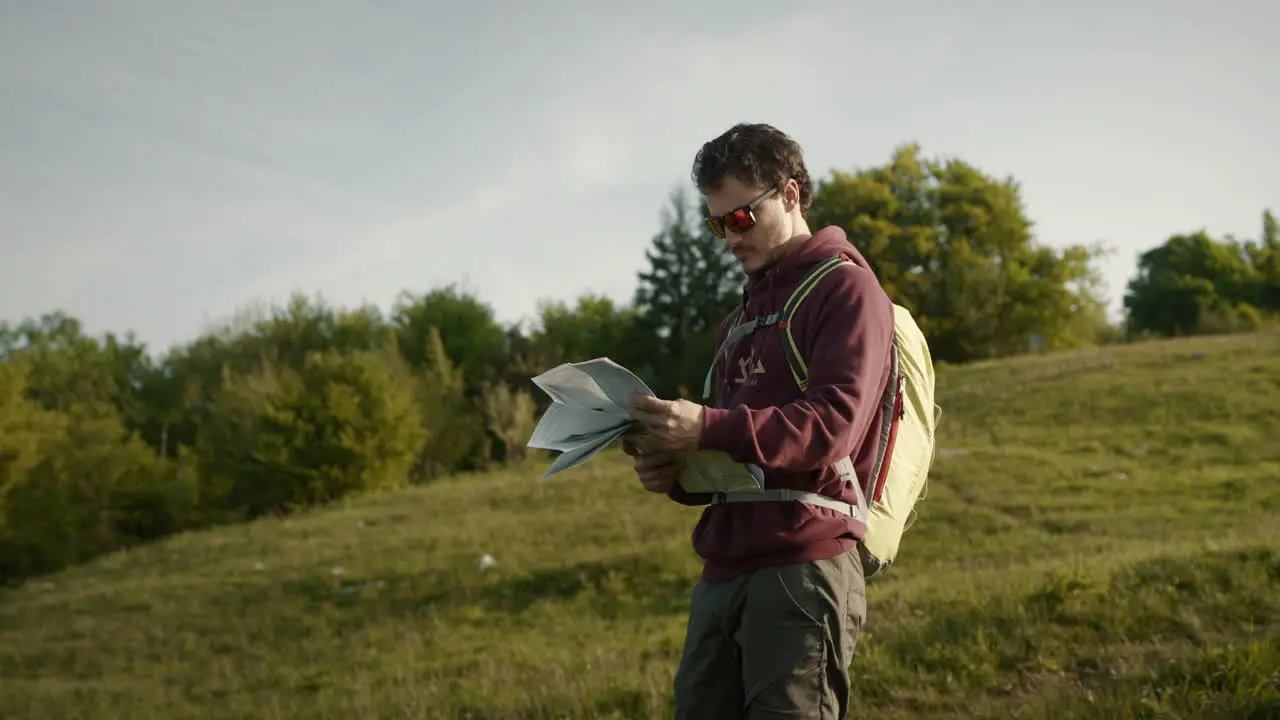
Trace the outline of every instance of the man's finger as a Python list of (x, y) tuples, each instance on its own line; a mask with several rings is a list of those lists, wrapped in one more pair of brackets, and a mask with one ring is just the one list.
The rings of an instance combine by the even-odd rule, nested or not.
[(637, 466), (645, 471), (650, 470), (659, 469), (675, 465), (677, 461), (674, 455), (665, 454), (642, 456), (637, 459)]
[(629, 414), (632, 419), (647, 425), (651, 425), (666, 416), (660, 412), (649, 409), (636, 407), (629, 408)]
[(637, 458), (637, 461), (647, 466), (657, 466), (672, 463), (677, 461), (677, 457), (673, 454), (662, 450), (655, 450), (651, 452), (644, 454)]
[(666, 414), (669, 410), (670, 402), (653, 396), (649, 396), (637, 393), (633, 393), (630, 397), (630, 407), (633, 412), (638, 412), (646, 414)]
[(643, 407), (648, 406), (654, 403), (660, 403), (663, 401), (655, 396), (637, 392), (631, 392), (628, 397), (630, 404)]
[(661, 452), (671, 450), (671, 434), (666, 420), (662, 418), (656, 418), (646, 421), (641, 421), (648, 427), (648, 433), (646, 436), (648, 449), (652, 452)]
[(656, 486), (665, 484), (678, 476), (678, 469), (674, 467), (649, 470), (639, 472), (640, 481), (647, 486)]

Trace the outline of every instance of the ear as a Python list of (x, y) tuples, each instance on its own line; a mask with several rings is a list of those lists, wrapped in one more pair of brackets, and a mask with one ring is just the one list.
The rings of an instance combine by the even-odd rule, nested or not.
[(791, 212), (799, 208), (800, 200), (800, 192), (798, 183), (793, 178), (789, 178), (782, 186), (781, 191), (781, 195), (785, 212)]

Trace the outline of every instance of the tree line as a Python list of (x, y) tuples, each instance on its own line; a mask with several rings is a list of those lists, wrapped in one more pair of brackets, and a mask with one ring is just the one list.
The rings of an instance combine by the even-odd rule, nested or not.
[[(740, 297), (741, 273), (733, 256), (700, 225), (706, 209), (682, 189), (671, 195), (630, 304), (595, 295), (540, 304), (533, 327), (500, 323), (484, 300), (454, 284), (400, 296), (387, 313), (376, 307), (336, 308), (304, 296), (257, 314), (245, 313), (187, 343), (156, 355), (130, 333), (89, 336), (75, 317), (59, 312), (0, 327), (0, 582), (13, 582), (180, 531), (288, 513), (357, 492), (430, 482), (435, 477), (521, 461), (544, 399), (533, 392), (530, 377), (559, 363), (606, 355), (633, 369), (662, 395), (693, 397), (711, 356), (718, 322)], [(1056, 249), (1035, 243), (1015, 179), (994, 177), (961, 160), (927, 158), (916, 145), (902, 145), (885, 164), (817, 179), (810, 217), (812, 226), (840, 225), (874, 266), (890, 296), (916, 314), (938, 362), (951, 363), (1162, 336), (1254, 329), (1280, 316), (1280, 248), (1275, 217), (1267, 210), (1259, 239), (1212, 238), (1202, 231), (1173, 237), (1142, 255), (1124, 299), (1125, 321), (1109, 324), (1096, 263), (1106, 250), (1088, 243)]]

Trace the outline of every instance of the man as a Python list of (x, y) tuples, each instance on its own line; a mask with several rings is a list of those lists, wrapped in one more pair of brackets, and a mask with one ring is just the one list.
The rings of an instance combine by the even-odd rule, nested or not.
[[(779, 312), (807, 273), (827, 258), (842, 256), (853, 262), (836, 268), (810, 290), (786, 329), (775, 324), (748, 334), (715, 361), (717, 403), (709, 408), (684, 400), (632, 397), (631, 415), (648, 428), (651, 437), (643, 452), (633, 442), (624, 445), (645, 488), (687, 505), (707, 505), (693, 533), (693, 547), (706, 562), (693, 592), (685, 645), (674, 683), (677, 718), (845, 717), (850, 693), (849, 666), (866, 613), (865, 581), (856, 546), (866, 526), (848, 513), (811, 501), (714, 502), (711, 494), (688, 494), (677, 483), (677, 453), (702, 449), (718, 450), (763, 469), (764, 487), (813, 492), (847, 509), (858, 502), (858, 491), (830, 466), (843, 458), (851, 459), (858, 478), (870, 475), (877, 443), (867, 435), (881, 420), (880, 400), (889, 376), (893, 328), (892, 304), (867, 263), (836, 226), (812, 233), (805, 219), (813, 187), (799, 145), (776, 128), (759, 125), (738, 125), (704, 145), (694, 160), (693, 177), (710, 210), (707, 226), (725, 240), (747, 275), (741, 307), (720, 324), (718, 344), (723, 342), (735, 321), (747, 322)], [(783, 348), (788, 329), (809, 375), (805, 389), (791, 371)]]

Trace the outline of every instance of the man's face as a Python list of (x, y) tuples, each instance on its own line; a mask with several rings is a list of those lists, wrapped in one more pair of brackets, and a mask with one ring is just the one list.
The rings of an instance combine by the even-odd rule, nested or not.
[[(725, 243), (738, 260), (744, 271), (749, 274), (759, 272), (768, 268), (777, 260), (785, 243), (789, 238), (788, 219), (782, 208), (782, 195), (779, 191), (757, 203), (751, 211), (756, 223), (744, 232), (738, 232), (731, 228), (732, 222), (724, 224)], [(727, 176), (717, 190), (708, 193), (705, 197), (711, 216), (721, 218), (756, 201), (771, 188), (749, 186), (732, 176)]]

